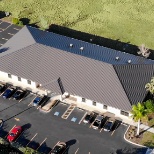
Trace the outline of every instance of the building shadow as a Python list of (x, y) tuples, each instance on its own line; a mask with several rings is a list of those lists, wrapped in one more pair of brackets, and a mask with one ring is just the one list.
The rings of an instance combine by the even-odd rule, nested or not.
[(5, 48), (1, 48), (0, 50), (0, 53), (2, 53), (10, 49), (9, 48), (9, 47)]
[[(136, 55), (140, 56), (136, 53), (139, 51), (138, 46), (130, 44), (130, 42), (126, 42), (126, 43), (119, 40), (120, 39), (114, 40), (107, 38), (95, 35), (90, 34), (83, 32), (75, 30), (65, 27), (53, 24), (48, 27), (50, 28), (46, 30), (52, 32), (53, 32), (58, 34), (66, 36), (77, 39), (88, 42), (94, 44), (95, 44), (109, 48), (117, 50), (128, 53)], [(152, 51), (149, 58), (154, 59), (154, 54)]]

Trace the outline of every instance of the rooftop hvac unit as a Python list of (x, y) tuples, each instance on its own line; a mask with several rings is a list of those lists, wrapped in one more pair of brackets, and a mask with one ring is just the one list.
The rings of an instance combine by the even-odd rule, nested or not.
[(114, 59), (118, 60), (121, 58), (117, 57)]
[(128, 60), (129, 65), (131, 62), (131, 60)]
[(70, 44), (70, 47), (73, 47), (73, 44)]
[(83, 51), (84, 49), (84, 47), (80, 47), (80, 50)]

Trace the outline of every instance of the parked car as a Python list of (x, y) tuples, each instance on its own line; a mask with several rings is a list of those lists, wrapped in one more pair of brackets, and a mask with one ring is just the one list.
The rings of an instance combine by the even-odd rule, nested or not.
[(97, 116), (94, 121), (92, 125), (92, 128), (95, 129), (99, 129), (101, 125), (101, 123), (104, 117), (101, 115), (97, 115)]
[(24, 94), (25, 96), (25, 91), (24, 91), (20, 89), (16, 91), (12, 97), (14, 98), (12, 99), (18, 100), (22, 98), (23, 98)]
[(109, 131), (107, 132), (112, 131), (112, 128), (114, 124), (115, 120), (111, 119), (110, 119), (105, 123), (104, 127), (104, 131)]
[(22, 127), (20, 126), (15, 126), (9, 133), (7, 137), (8, 141), (11, 142), (15, 141), (19, 136), (22, 132)]
[(91, 121), (95, 115), (95, 113), (93, 112), (89, 113), (88, 112), (84, 119), (83, 122), (84, 123), (86, 124), (91, 122)]
[(33, 106), (38, 106), (40, 102), (42, 99), (42, 97), (41, 96), (37, 96), (34, 100), (33, 102)]
[(1, 93), (6, 89), (6, 85), (5, 85), (1, 83), (0, 84), (0, 93)]
[(67, 146), (66, 148), (66, 143), (64, 142), (58, 142), (53, 148), (50, 153), (51, 154), (63, 154), (66, 150)]
[(2, 128), (4, 123), (3, 119), (0, 119), (0, 130)]
[(14, 86), (7, 88), (3, 94), (4, 95), (2, 95), (4, 99), (6, 99), (10, 97), (11, 97), (11, 95), (15, 92), (16, 88), (17, 87), (12, 87)]

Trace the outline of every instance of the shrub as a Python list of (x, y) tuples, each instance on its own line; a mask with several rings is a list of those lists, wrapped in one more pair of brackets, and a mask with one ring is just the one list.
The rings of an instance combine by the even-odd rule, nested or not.
[(17, 25), (18, 23), (19, 25), (19, 19), (17, 18), (12, 18), (12, 23)]

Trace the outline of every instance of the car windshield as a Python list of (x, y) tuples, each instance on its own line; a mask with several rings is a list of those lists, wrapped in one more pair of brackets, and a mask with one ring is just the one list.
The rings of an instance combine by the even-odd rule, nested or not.
[(62, 149), (62, 147), (57, 145), (53, 150), (54, 153), (58, 154), (58, 151), (59, 153)]
[(95, 121), (93, 125), (95, 126), (99, 126), (99, 121)]
[(110, 128), (112, 124), (112, 122), (107, 122), (107, 123), (105, 127), (106, 129), (110, 129)]
[(88, 115), (90, 114), (86, 115), (85, 119), (87, 122), (90, 118), (90, 115)]
[(17, 96), (19, 96), (21, 93), (21, 91), (18, 91), (14, 94)]
[(39, 97), (35, 98), (35, 99), (33, 103), (37, 103), (36, 104), (42, 99)]
[(14, 137), (16, 135), (14, 133), (10, 133), (10, 136)]

